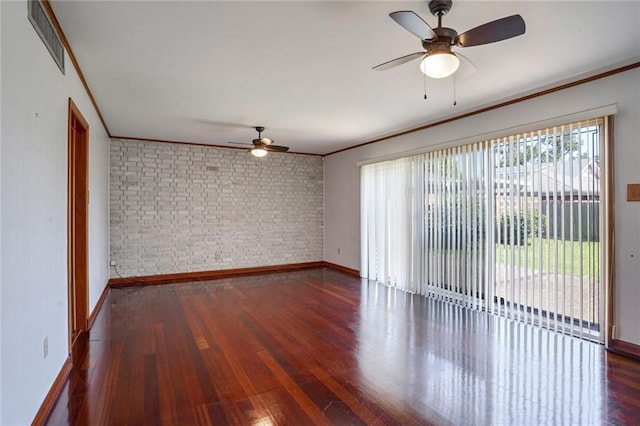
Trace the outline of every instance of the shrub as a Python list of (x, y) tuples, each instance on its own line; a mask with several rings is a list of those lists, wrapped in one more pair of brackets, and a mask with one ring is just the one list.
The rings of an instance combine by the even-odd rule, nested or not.
[[(448, 249), (463, 250), (469, 250), (472, 248), (471, 244), (478, 244), (485, 239), (485, 223), (486, 215), (478, 213), (487, 206), (481, 199), (477, 198), (470, 202), (465, 198), (455, 195), (449, 195), (453, 198), (451, 203), (445, 200), (437, 215), (434, 211), (428, 212), (427, 223), (428, 229), (427, 234), (429, 237), (437, 235), (440, 239), (442, 246)], [(468, 215), (475, 216), (474, 227), (470, 228), (464, 221)], [(459, 216), (463, 216), (463, 222), (459, 221)]]
[(544, 233), (546, 228), (546, 218), (543, 214), (542, 216), (536, 211), (523, 211), (517, 212), (513, 211), (511, 212), (503, 212), (500, 217), (498, 227), (499, 231), (497, 238), (501, 244), (512, 244), (523, 245), (527, 241), (527, 237), (538, 235), (539, 232)]

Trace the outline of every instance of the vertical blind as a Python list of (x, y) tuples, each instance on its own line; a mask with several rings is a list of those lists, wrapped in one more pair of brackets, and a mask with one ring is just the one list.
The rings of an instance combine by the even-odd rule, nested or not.
[(362, 205), (368, 208), (363, 209), (362, 232), (362, 269), (366, 271), (366, 277), (413, 292), (419, 292), (419, 286), (421, 282), (420, 267), (422, 252), (419, 248), (424, 221), (419, 220), (421, 204), (414, 191), (419, 184), (421, 168), (417, 158), (411, 157), (363, 168), (361, 199)]
[(601, 184), (600, 159), (603, 119), (595, 119), (369, 165), (361, 167), (362, 248), (361, 276), (408, 291), (442, 299), (592, 339), (601, 339), (602, 293), (600, 274), (600, 190)]

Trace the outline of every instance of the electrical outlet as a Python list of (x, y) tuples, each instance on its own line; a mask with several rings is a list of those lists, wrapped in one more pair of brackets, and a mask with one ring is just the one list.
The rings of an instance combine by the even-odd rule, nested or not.
[(43, 345), (43, 357), (46, 358), (47, 358), (48, 354), (48, 336), (44, 338)]
[(627, 187), (627, 201), (640, 201), (640, 184), (628, 184)]
[(110, 266), (116, 266), (116, 262), (115, 260), (111, 260), (110, 262)]
[(337, 250), (337, 254), (340, 255), (341, 254), (341, 250), (339, 247)]

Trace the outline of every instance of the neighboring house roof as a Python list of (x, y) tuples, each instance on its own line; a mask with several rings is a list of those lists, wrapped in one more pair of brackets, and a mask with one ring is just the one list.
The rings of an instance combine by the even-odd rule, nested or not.
[(561, 194), (568, 195), (600, 195), (600, 168), (598, 163), (589, 159), (578, 158), (554, 163), (543, 164), (528, 170), (528, 175), (522, 176), (519, 167), (508, 167), (496, 169), (496, 188), (506, 192), (515, 187), (520, 188), (516, 191), (522, 194), (537, 195), (557, 195)]

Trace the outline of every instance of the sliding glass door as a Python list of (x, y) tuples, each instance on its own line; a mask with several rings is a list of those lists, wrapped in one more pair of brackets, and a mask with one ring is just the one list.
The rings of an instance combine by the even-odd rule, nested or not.
[(412, 292), (443, 299), (543, 326), (600, 340), (602, 316), (601, 254), (600, 157), (604, 120), (592, 120), (364, 166), (361, 170), (362, 193), (362, 276)]
[(485, 273), (486, 256), (488, 245), (487, 235), (491, 232), (488, 226), (487, 161), (487, 143), (480, 143), (437, 152), (424, 154), (422, 163), (425, 170), (422, 199), (425, 206), (425, 231), (423, 241), (423, 294), (450, 299), (479, 308), (484, 307), (486, 278)]
[(492, 141), (494, 196), (494, 212), (496, 219), (494, 254), (495, 279), (493, 285), (497, 303), (493, 307), (496, 312), (526, 321), (565, 331), (576, 331), (589, 337), (599, 339), (603, 294), (600, 277), (601, 207), (600, 199), (601, 189), (600, 150), (603, 120), (591, 120), (542, 130)]

